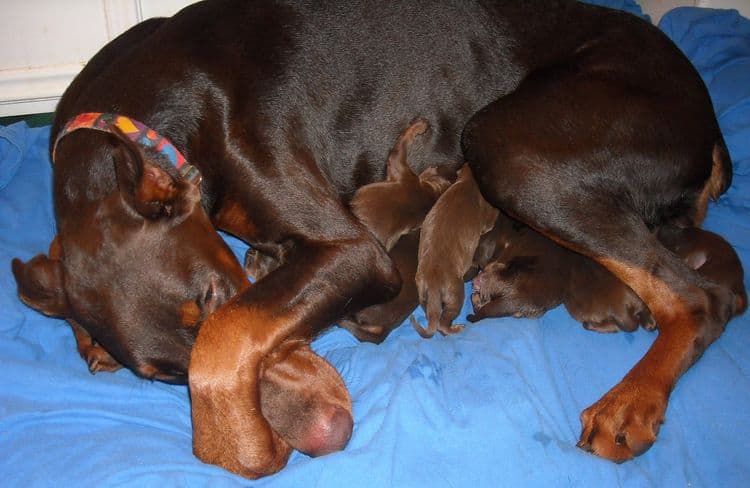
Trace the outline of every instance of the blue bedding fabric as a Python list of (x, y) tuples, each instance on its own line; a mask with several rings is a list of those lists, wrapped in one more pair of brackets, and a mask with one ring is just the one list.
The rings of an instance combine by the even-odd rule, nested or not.
[[(645, 331), (604, 335), (586, 331), (559, 307), (538, 320), (494, 319), (471, 325), (460, 335), (422, 340), (407, 323), (380, 345), (358, 343), (346, 330), (335, 328), (315, 341), (314, 348), (338, 369), (351, 392), (356, 423), (346, 450), (316, 459), (295, 452), (282, 472), (254, 483), (197, 460), (191, 452), (191, 424), (188, 388), (141, 380), (126, 370), (92, 376), (77, 353), (73, 336), (66, 322), (45, 317), (20, 303), (9, 265), (13, 256), (26, 260), (46, 249), (55, 232), (50, 186), (51, 169), (47, 151), (49, 128), (30, 129), (22, 123), (0, 129), (0, 486), (329, 486), (333, 487), (434, 486), (747, 486), (750, 479), (750, 313), (731, 321), (724, 334), (676, 386), (656, 445), (634, 461), (617, 465), (585, 453), (574, 447), (580, 431), (579, 412), (605, 394), (646, 351), (656, 336)], [(733, 186), (709, 211), (705, 227), (726, 237), (739, 253), (747, 271), (750, 265), (750, 22), (734, 12), (684, 8), (669, 13), (659, 25), (696, 64), (709, 89), (736, 168)], [(605, 2), (640, 14), (632, 2)], [(244, 254), (244, 243), (227, 238), (240, 257)]]

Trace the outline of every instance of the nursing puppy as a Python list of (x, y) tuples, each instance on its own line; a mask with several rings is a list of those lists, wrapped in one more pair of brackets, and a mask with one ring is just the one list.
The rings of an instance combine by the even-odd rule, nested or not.
[(390, 257), (402, 280), (402, 286), (398, 295), (389, 301), (368, 307), (341, 320), (338, 324), (348, 330), (360, 340), (377, 343), (382, 342), (392, 330), (399, 326), (419, 303), (415, 279), (419, 241), (419, 228), (426, 215), (437, 199), (451, 183), (439, 174), (434, 167), (427, 168), (418, 177), (410, 168), (407, 158), (408, 152), (416, 137), (428, 130), (428, 124), (423, 120), (419, 119), (414, 122), (400, 135), (389, 154), (387, 162), (387, 177), (385, 181), (373, 183), (360, 188), (355, 194), (351, 202), (352, 211), (388, 250)]
[(388, 254), (391, 258), (402, 279), (402, 288), (398, 295), (390, 301), (368, 307), (354, 314), (341, 319), (337, 324), (350, 331), (358, 340), (375, 343), (380, 343), (410, 315), (419, 304), (418, 294), (415, 279), (419, 241), (419, 231), (415, 230), (406, 235), (401, 237)]
[(504, 222), (510, 220), (501, 215), (496, 226), (504, 229), (498, 233), (496, 251), (491, 261), (473, 281), (472, 303), (475, 311), (466, 318), (473, 323), (483, 318), (508, 316), (534, 318), (563, 303), (573, 317), (587, 329), (601, 332), (634, 331), (640, 324), (651, 330), (655, 325), (647, 308), (632, 290), (597, 263), (583, 256), (558, 245), (534, 230), (521, 224)]
[[(509, 225), (503, 225), (505, 231), (497, 234), (496, 250), (489, 262), (473, 280), (473, 290), (471, 298), (475, 313), (466, 316), (471, 323), (490, 316), (538, 317), (562, 302), (571, 277), (571, 269), (566, 259), (568, 251), (561, 248), (528, 227), (519, 224), (514, 228)], [(507, 217), (500, 216), (498, 222), (508, 221)]]
[(437, 199), (451, 183), (439, 174), (436, 167), (428, 167), (418, 177), (408, 164), (407, 154), (416, 137), (424, 133), (429, 127), (425, 120), (417, 119), (400, 135), (390, 152), (387, 161), (386, 180), (363, 186), (356, 192), (350, 204), (351, 210), (357, 217), (387, 250), (391, 250), (400, 237), (418, 228)]
[(460, 332), (464, 326), (451, 324), (460, 312), (464, 299), (464, 278), (470, 270), (481, 236), (492, 228), (499, 212), (485, 201), (479, 191), (469, 166), (465, 165), (459, 170), (457, 181), (443, 193), (425, 219), (421, 232), (416, 280), (420, 303), (425, 311), (428, 324), (426, 330), (412, 317), (412, 325), (423, 338), (431, 338), (437, 330), (445, 335)]
[[(353, 197), (350, 204), (352, 212), (385, 247), (402, 280), (402, 287), (397, 296), (386, 302), (368, 307), (339, 321), (339, 325), (348, 330), (361, 341), (381, 343), (391, 331), (400, 325), (419, 303), (415, 281), (419, 240), (419, 228), (427, 213), (440, 195), (450, 185), (450, 181), (441, 175), (435, 167), (426, 168), (418, 177), (408, 165), (408, 152), (418, 136), (424, 134), (429, 128), (428, 122), (418, 118), (402, 132), (389, 153), (386, 168), (386, 180), (361, 187)], [(268, 254), (255, 249), (249, 250), (245, 258), (245, 270), (249, 277), (258, 280), (283, 263), (288, 248), (282, 246)]]
[[(601, 332), (634, 331), (640, 325), (649, 330), (655, 329), (657, 325), (648, 309), (632, 290), (605, 269), (591, 260), (561, 247), (529, 228), (524, 228), (514, 234), (503, 233), (498, 240), (498, 251), (489, 265), (474, 279), (472, 301), (476, 313), (467, 317), (472, 323), (487, 317), (515, 316), (520, 317), (537, 317), (563, 302), (573, 318), (581, 322), (586, 329)], [(747, 298), (743, 280), (742, 266), (732, 247), (720, 236), (694, 227), (684, 228), (666, 226), (657, 230), (657, 237), (662, 243), (706, 279), (730, 288), (736, 297), (730, 315), (735, 316), (743, 313), (747, 306)]]

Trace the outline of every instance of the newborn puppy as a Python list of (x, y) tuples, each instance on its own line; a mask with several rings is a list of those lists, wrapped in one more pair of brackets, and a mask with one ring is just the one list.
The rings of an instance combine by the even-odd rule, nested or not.
[(474, 308), (474, 314), (467, 316), (468, 320), (474, 322), (486, 317), (512, 316), (533, 318), (541, 316), (548, 310), (564, 303), (570, 314), (587, 329), (600, 332), (633, 331), (640, 325), (653, 330), (655, 324), (646, 306), (634, 292), (607, 270), (592, 260), (558, 245), (532, 229), (519, 224), (505, 226), (505, 231), (500, 233), (496, 253), (491, 262), (473, 281), (472, 303)]
[(247, 250), (244, 261), (244, 269), (248, 278), (255, 281), (259, 280), (277, 268), (284, 263), (289, 252), (294, 245), (292, 240), (288, 240), (278, 244), (274, 243), (266, 244), (257, 244)]
[(497, 241), (496, 252), (491, 260), (473, 280), (472, 302), (474, 313), (467, 316), (468, 321), (475, 322), (486, 317), (497, 317), (508, 316), (533, 318), (539, 316), (563, 302), (570, 278), (571, 270), (567, 260), (567, 251), (530, 228), (519, 224), (512, 226), (505, 223), (509, 218), (500, 215), (494, 231), (488, 234), (496, 236)]
[(361, 341), (380, 343), (386, 338), (388, 334), (402, 323), (419, 304), (415, 279), (419, 241), (419, 232), (418, 230), (401, 237), (394, 247), (388, 252), (402, 279), (402, 287), (398, 295), (390, 301), (368, 307), (339, 321), (339, 325), (348, 330)]
[(512, 223), (511, 219), (507, 218), (502, 212), (499, 212), (496, 222), (490, 230), (480, 236), (479, 242), (470, 266), (468, 271), (464, 276), (463, 281), (466, 282), (473, 280), (482, 269), (489, 264), (496, 252), (498, 244), (503, 240), (503, 236), (507, 234)]
[(464, 278), (471, 267), (481, 236), (492, 228), (499, 213), (481, 195), (469, 166), (465, 165), (458, 171), (458, 180), (443, 193), (427, 215), (422, 225), (416, 280), (420, 303), (425, 311), (428, 324), (426, 330), (412, 318), (412, 325), (422, 337), (429, 338), (438, 330), (445, 335), (459, 332), (464, 326), (451, 324), (460, 312), (464, 299)]
[[(385, 303), (375, 305), (343, 318), (339, 324), (360, 340), (377, 343), (382, 342), (392, 330), (399, 326), (418, 304), (415, 280), (419, 235), (418, 229), (427, 213), (441, 193), (450, 186), (450, 181), (434, 167), (426, 169), (418, 177), (408, 165), (408, 152), (417, 136), (423, 134), (429, 127), (426, 121), (418, 118), (400, 134), (388, 156), (386, 180), (364, 186), (355, 193), (350, 204), (353, 213), (387, 249), (402, 278), (402, 289), (395, 298)], [(265, 249), (249, 249), (245, 257), (245, 270), (249, 277), (258, 280), (282, 264), (292, 244), (281, 244)]]
[(400, 135), (389, 154), (387, 162), (387, 176), (385, 181), (373, 183), (362, 187), (355, 194), (350, 204), (352, 211), (358, 218), (388, 250), (392, 249), (400, 237), (418, 228), (437, 199), (451, 183), (439, 174), (437, 169), (433, 167), (426, 169), (418, 177), (408, 165), (407, 154), (417, 135), (423, 134), (428, 128), (428, 122), (418, 118)]
[(439, 174), (435, 168), (428, 168), (417, 176), (408, 165), (408, 152), (417, 135), (423, 134), (428, 128), (427, 122), (418, 118), (400, 135), (389, 154), (387, 162), (387, 177), (385, 181), (366, 185), (356, 192), (351, 202), (351, 210), (358, 218), (379, 240), (387, 250), (402, 279), (402, 287), (398, 295), (388, 302), (371, 306), (342, 319), (339, 324), (360, 340), (377, 343), (382, 342), (392, 330), (400, 325), (418, 304), (415, 278), (419, 240), (419, 228), (427, 213), (441, 193), (449, 186), (450, 182)]
[[(472, 322), (486, 317), (499, 316), (536, 317), (563, 301), (572, 317), (581, 322), (586, 329), (602, 332), (633, 331), (640, 325), (649, 330), (658, 327), (647, 307), (633, 291), (603, 267), (585, 257), (561, 247), (532, 230), (528, 229), (509, 236), (506, 232), (499, 236), (498, 251), (492, 262), (474, 280), (474, 292), (472, 297), (475, 313), (467, 318)], [(700, 274), (711, 281), (729, 286), (736, 296), (732, 313), (739, 316), (747, 307), (747, 297), (744, 285), (742, 265), (732, 247), (721, 236), (696, 228), (684, 228), (665, 226), (657, 231), (657, 237), (663, 245), (672, 251)]]
[(657, 237), (664, 245), (682, 259), (702, 276), (715, 283), (728, 286), (735, 293), (735, 300), (732, 313), (733, 316), (742, 314), (747, 308), (747, 296), (744, 284), (744, 275), (742, 265), (736, 253), (730, 244), (719, 235), (695, 227), (683, 228), (666, 226), (658, 230)]
[(594, 261), (571, 251), (565, 250), (569, 256), (567, 265), (571, 267), (571, 279), (565, 295), (564, 305), (573, 318), (582, 323), (585, 329), (603, 333), (613, 333), (621, 330), (627, 332), (635, 331), (639, 325), (648, 330), (655, 330), (656, 323), (648, 308), (634, 292), (605, 268)]

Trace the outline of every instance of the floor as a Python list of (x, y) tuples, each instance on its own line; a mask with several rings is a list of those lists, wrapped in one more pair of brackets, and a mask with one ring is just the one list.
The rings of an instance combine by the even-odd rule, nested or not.
[(42, 114), (35, 114), (16, 116), (4, 117), (0, 117), (0, 126), (7, 126), (22, 121), (26, 121), (27, 125), (31, 127), (39, 127), (52, 124), (54, 113), (44, 113)]

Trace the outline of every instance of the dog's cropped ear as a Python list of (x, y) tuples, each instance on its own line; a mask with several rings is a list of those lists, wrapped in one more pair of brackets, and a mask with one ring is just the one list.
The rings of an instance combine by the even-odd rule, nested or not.
[(200, 199), (200, 192), (196, 185), (176, 180), (164, 170), (158, 166), (149, 162), (146, 155), (138, 144), (131, 141), (120, 132), (114, 132), (121, 142), (116, 149), (114, 155), (117, 180), (120, 190), (134, 210), (144, 217), (150, 219), (178, 216), (186, 210), (190, 210), (195, 202)]
[(53, 317), (65, 317), (69, 315), (69, 306), (63, 286), (62, 269), (60, 258), (59, 241), (55, 237), (50, 248), (50, 257), (40, 253), (25, 264), (17, 258), (12, 260), (12, 271), (17, 283), (19, 296), (24, 303), (40, 312)]

